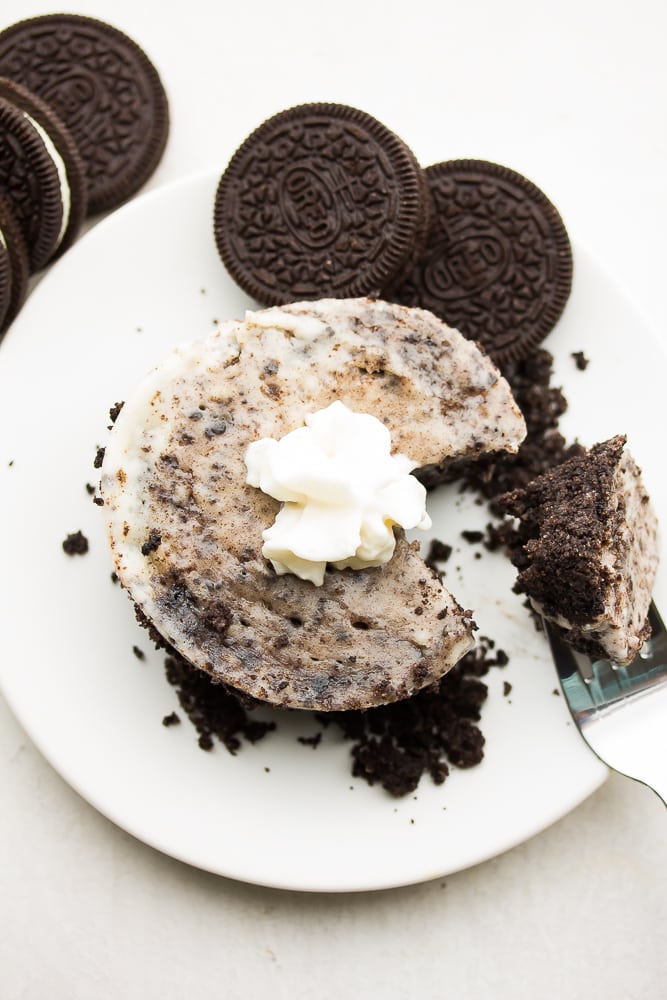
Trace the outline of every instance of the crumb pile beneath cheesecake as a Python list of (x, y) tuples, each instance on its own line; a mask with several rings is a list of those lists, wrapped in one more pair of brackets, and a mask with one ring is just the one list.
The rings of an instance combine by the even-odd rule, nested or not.
[[(480, 680), (493, 666), (504, 667), (509, 661), (503, 650), (495, 650), (492, 639), (482, 637), (474, 648), (437, 684), (404, 701), (367, 710), (313, 714), (313, 721), (323, 727), (310, 737), (301, 737), (298, 741), (313, 748), (319, 747), (324, 729), (335, 727), (351, 743), (352, 775), (381, 786), (393, 796), (400, 797), (415, 791), (423, 774), (428, 774), (435, 784), (443, 784), (453, 766), (461, 769), (475, 766), (483, 760), (485, 740), (479, 725), (481, 710), (488, 693), (487, 685)], [(180, 705), (197, 732), (199, 746), (206, 751), (214, 749), (216, 738), (233, 755), (242, 747), (243, 740), (255, 744), (275, 729), (281, 710), (276, 711), (271, 721), (253, 719), (253, 709), (224, 685), (215, 683), (210, 676), (195, 668), (172, 649), (164, 661), (167, 681), (176, 689)], [(174, 725), (179, 718), (173, 713), (163, 719), (163, 725)]]
[(361, 712), (338, 713), (317, 717), (325, 724), (335, 723), (351, 743), (352, 776), (364, 778), (371, 785), (377, 783), (396, 798), (411, 793), (416, 789), (423, 774), (427, 773), (436, 785), (442, 784), (450, 773), (450, 767), (465, 769), (480, 764), (484, 756), (485, 739), (479, 725), (482, 707), (488, 696), (488, 686), (480, 680), (493, 666), (504, 667), (510, 660), (502, 650), (494, 651), (493, 640), (482, 638), (439, 683), (407, 700)]

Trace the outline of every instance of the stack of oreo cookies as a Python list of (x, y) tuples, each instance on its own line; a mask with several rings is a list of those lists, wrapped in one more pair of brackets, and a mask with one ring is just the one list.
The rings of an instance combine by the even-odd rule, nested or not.
[(19, 310), (26, 293), (29, 275), (40, 270), (70, 248), (87, 216), (114, 209), (137, 191), (157, 166), (167, 140), (169, 121), (167, 97), (157, 72), (145, 53), (126, 35), (104, 22), (76, 15), (56, 14), (24, 20), (0, 31), (0, 337)]
[(428, 309), (483, 347), (499, 366), (528, 356), (556, 323), (569, 296), (572, 274), (572, 253), (566, 229), (554, 205), (533, 183), (509, 168), (481, 160), (450, 160), (422, 169), (406, 144), (372, 116), (342, 104), (305, 104), (277, 114), (260, 125), (237, 150), (219, 181), (214, 208), (214, 230), (218, 251), (231, 276), (251, 296), (266, 307), (306, 298), (374, 296)]

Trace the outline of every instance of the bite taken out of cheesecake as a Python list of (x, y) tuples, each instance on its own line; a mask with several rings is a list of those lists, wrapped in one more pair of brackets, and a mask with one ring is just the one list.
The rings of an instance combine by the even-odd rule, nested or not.
[(596, 445), (583, 455), (572, 458), (530, 482), (527, 486), (504, 495), (497, 506), (520, 521), (510, 547), (510, 558), (519, 571), (515, 589), (527, 595), (535, 611), (549, 620), (572, 646), (593, 658), (609, 660), (620, 665), (630, 663), (651, 633), (647, 617), (658, 564), (657, 518), (641, 478), (641, 473), (626, 446), (626, 436), (619, 435)]
[[(306, 580), (271, 563), (262, 547), (266, 533), (295, 493), (271, 495), (250, 481), (246, 459), (250, 445), (270, 439), (278, 442), (339, 402), (354, 414), (376, 418), (396, 457), (410, 457), (402, 472), (497, 450), (517, 451), (526, 427), (506, 381), (480, 349), (428, 312), (367, 298), (296, 303), (248, 314), (244, 321), (229, 321), (210, 336), (175, 349), (124, 404), (111, 433), (103, 462), (100, 490), (117, 575), (143, 616), (164, 639), (192, 664), (246, 695), (276, 705), (325, 711), (368, 707), (405, 698), (441, 678), (471, 647), (473, 622), (419, 555), (418, 544), (407, 542), (397, 517), (385, 515), (396, 539), (387, 561), (354, 569), (356, 559)], [(402, 506), (392, 492), (392, 510)], [(299, 483), (309, 479), (301, 469)]]

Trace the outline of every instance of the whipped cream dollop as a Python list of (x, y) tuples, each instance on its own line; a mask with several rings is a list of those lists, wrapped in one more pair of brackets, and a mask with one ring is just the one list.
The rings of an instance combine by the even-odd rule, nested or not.
[(395, 548), (394, 527), (428, 529), (432, 522), (425, 510), (426, 490), (410, 473), (417, 465), (403, 454), (391, 454), (390, 432), (375, 416), (354, 412), (338, 400), (326, 408), (305, 417), (305, 425), (276, 440), (268, 437), (251, 443), (246, 450), (247, 482), (283, 503), (274, 523), (263, 532), (263, 553), (279, 575), (289, 573), (322, 586), (327, 563), (338, 569), (360, 569), (384, 564), (390, 560)]

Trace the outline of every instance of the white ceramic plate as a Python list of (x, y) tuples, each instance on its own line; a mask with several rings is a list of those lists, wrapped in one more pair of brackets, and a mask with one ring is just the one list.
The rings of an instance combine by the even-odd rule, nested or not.
[[(451, 491), (437, 491), (430, 500), (434, 536), (455, 544), (446, 582), (464, 606), (474, 608), (481, 633), (492, 637), (510, 654), (510, 665), (488, 674), (489, 697), (482, 716), (487, 756), (479, 768), (456, 772), (439, 788), (424, 777), (416, 795), (399, 801), (349, 776), (349, 746), (330, 729), (316, 751), (295, 739), (318, 730), (310, 717), (290, 716), (273, 735), (233, 757), (219, 746), (208, 755), (200, 750), (189, 722), (167, 730), (160, 719), (179, 706), (145, 633), (135, 625), (129, 600), (112, 581), (101, 516), (84, 488), (97, 477), (91, 465), (96, 445), (104, 444), (109, 406), (124, 397), (174, 343), (211, 331), (215, 320), (239, 316), (250, 303), (229, 279), (216, 253), (210, 228), (216, 176), (196, 176), (137, 200), (90, 231), (43, 279), (0, 348), (0, 605), (4, 611), (0, 642), (0, 682), (13, 710), (44, 755), (72, 786), (109, 818), (148, 844), (200, 868), (248, 881), (293, 889), (337, 891), (384, 888), (433, 878), (470, 866), (514, 846), (561, 817), (602, 783), (607, 770), (585, 747), (571, 723), (545, 645), (511, 588), (513, 572), (504, 559), (462, 542), (459, 531), (486, 523), (485, 509)], [(631, 305), (583, 252), (577, 250), (575, 288), (565, 314), (548, 341), (571, 406), (562, 427), (588, 444), (625, 430), (663, 519), (667, 514), (662, 435), (650, 405), (663, 396), (667, 367), (661, 348)], [(67, 534), (81, 528), (92, 546), (84, 558), (67, 558), (60, 545)], [(586, 372), (578, 371), (569, 353), (580, 349), (591, 359)], [(133, 644), (147, 651), (142, 663), (132, 653)]]

